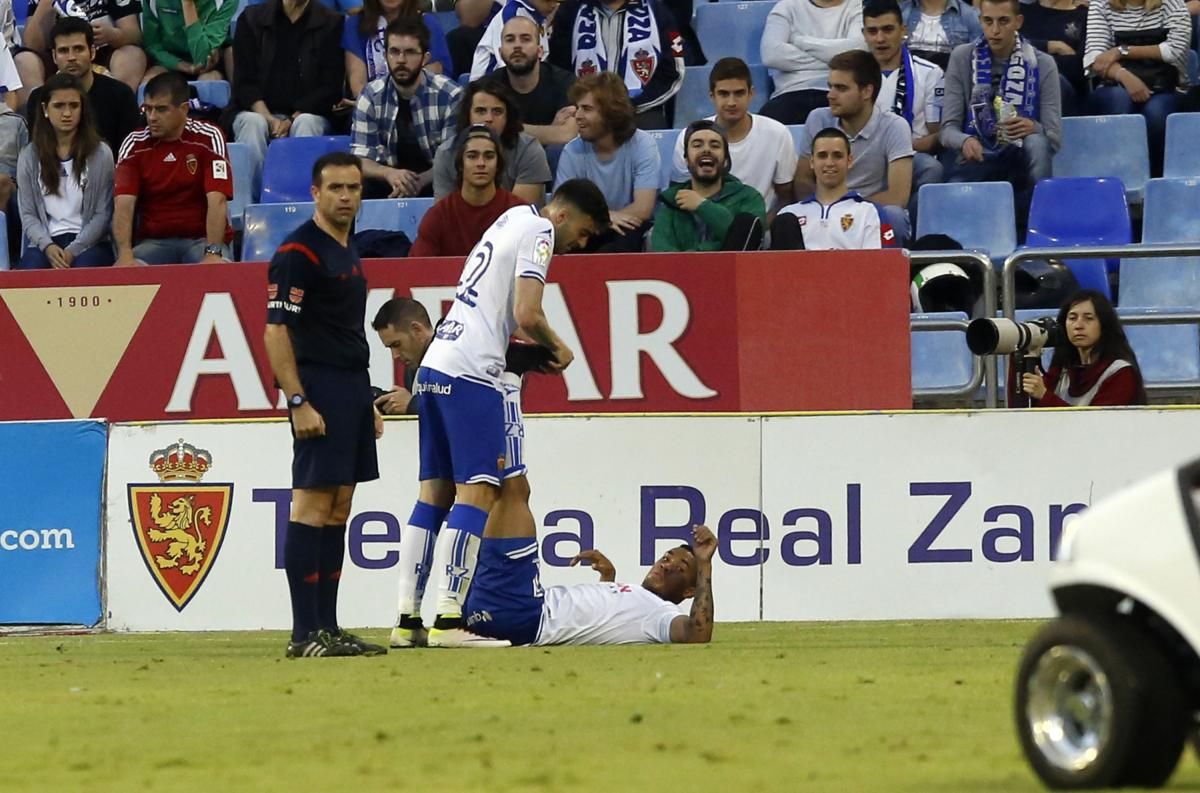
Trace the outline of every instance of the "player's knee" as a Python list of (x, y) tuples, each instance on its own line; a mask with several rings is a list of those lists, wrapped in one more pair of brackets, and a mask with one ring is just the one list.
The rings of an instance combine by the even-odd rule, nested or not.
[(527, 476), (514, 476), (503, 481), (500, 492), (500, 502), (507, 504), (521, 504), (528, 503), (531, 495), (531, 489)]
[(419, 500), (430, 505), (446, 509), (450, 508), (455, 500), (456, 491), (454, 483), (446, 480), (438, 479), (420, 481)]

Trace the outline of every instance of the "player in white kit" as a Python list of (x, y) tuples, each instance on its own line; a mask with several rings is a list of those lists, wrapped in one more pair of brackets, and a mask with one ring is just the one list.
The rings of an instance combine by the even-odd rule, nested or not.
[(543, 210), (528, 205), (508, 210), (493, 223), (468, 256), (451, 309), (439, 325), (417, 372), (413, 393), (419, 398), (420, 456), (420, 494), (407, 528), (412, 535), (421, 530), (435, 535), (444, 518), (452, 549), (451, 561), (438, 586), (437, 618), (427, 637), (429, 646), (495, 646), (465, 629), (462, 614), (488, 515), (495, 503), (506, 467), (505, 410), (501, 388), (509, 339), (516, 331), (550, 350), (553, 356), (548, 368), (561, 372), (575, 357), (549, 325), (542, 308), (542, 296), (551, 256), (583, 248), (591, 236), (608, 225), (608, 210), (600, 190), (587, 180), (571, 180), (561, 185)]

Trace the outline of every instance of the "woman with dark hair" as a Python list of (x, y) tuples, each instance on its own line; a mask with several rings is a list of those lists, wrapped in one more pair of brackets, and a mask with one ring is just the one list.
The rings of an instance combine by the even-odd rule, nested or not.
[(496, 135), (501, 145), (504, 163), (500, 173), (499, 186), (526, 202), (540, 206), (544, 201), (547, 185), (553, 178), (544, 149), (536, 139), (523, 131), (518, 108), (508, 87), (494, 78), (484, 78), (468, 84), (460, 103), (455, 137), (443, 142), (436, 153), (433, 165), (433, 190), (435, 199), (440, 199), (458, 189), (454, 164), (457, 136), (473, 125), (485, 125)]
[(342, 45), (345, 55), (346, 74), (352, 97), (357, 98), (367, 83), (389, 74), (385, 56), (386, 50), (385, 30), (389, 23), (402, 16), (419, 16), (429, 31), (429, 62), (425, 69), (453, 78), (451, 58), (442, 26), (436, 15), (429, 12), (421, 13), (418, 0), (363, 0), (361, 11), (347, 16), (344, 23)]
[(85, 92), (76, 78), (60, 71), (47, 80), (40, 95), (40, 105), (34, 115), (32, 140), (21, 152), (18, 163), (18, 203), (24, 232), (30, 243), (18, 265), (19, 269), (33, 269), (108, 266), (115, 262), (109, 232), (113, 211), (114, 162), (112, 152), (99, 137)]
[(1036, 401), (1036, 407), (1143, 405), (1148, 401), (1135, 354), (1130, 346), (1115, 310), (1107, 298), (1095, 290), (1081, 290), (1072, 295), (1059, 311), (1057, 322), (1066, 343), (1056, 346), (1049, 370), (1044, 375), (1027, 374), (1022, 377), (1022, 390)]

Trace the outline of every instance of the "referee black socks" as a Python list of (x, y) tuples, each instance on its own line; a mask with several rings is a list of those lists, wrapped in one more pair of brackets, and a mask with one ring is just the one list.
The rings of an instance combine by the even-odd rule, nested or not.
[(327, 525), (321, 530), (318, 596), (318, 608), (319, 626), (333, 633), (338, 632), (337, 607), (338, 590), (344, 561), (346, 524)]
[(284, 565), (290, 591), (293, 617), (292, 642), (306, 641), (311, 633), (320, 627), (319, 610), (319, 588), (321, 576), (322, 542), (323, 529), (290, 520), (284, 546)]

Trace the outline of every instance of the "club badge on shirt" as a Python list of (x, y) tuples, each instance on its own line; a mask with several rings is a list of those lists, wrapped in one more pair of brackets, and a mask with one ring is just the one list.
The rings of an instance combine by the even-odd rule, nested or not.
[(195, 175), (198, 169), (198, 158), (193, 154), (188, 154), (185, 161), (186, 167), (190, 175)]
[(854, 223), (854, 218), (852, 214), (847, 213), (841, 217), (840, 221), (843, 232), (848, 232), (852, 227)]

